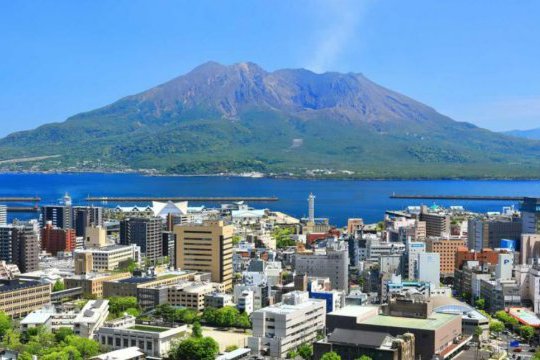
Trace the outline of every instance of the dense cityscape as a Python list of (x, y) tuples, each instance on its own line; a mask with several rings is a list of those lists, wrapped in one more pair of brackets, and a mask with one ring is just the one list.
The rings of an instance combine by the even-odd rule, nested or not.
[(387, 210), (378, 223), (368, 224), (360, 218), (350, 218), (344, 228), (332, 226), (328, 219), (315, 217), (316, 195), (306, 193), (308, 217), (299, 219), (279, 211), (255, 208), (241, 201), (210, 207), (183, 202), (163, 201), (127, 206), (77, 206), (67, 193), (59, 204), (39, 205), (33, 219), (17, 220), (16, 208), (0, 205), (0, 334), (2, 338), (2, 359), (154, 359), (348, 359), (391, 359), (396, 360), (470, 358), (536, 357), (540, 307), (540, 199), (524, 198), (519, 207), (505, 206), (500, 212), (474, 213), (460, 206), (415, 206)]

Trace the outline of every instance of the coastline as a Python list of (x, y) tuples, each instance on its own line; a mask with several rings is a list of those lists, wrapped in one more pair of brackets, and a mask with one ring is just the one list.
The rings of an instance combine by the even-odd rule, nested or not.
[(391, 177), (393, 176), (383, 177), (351, 176), (352, 175), (345, 176), (342, 174), (313, 176), (292, 174), (238, 173), (233, 172), (229, 173), (187, 174), (183, 174), (165, 173), (149, 171), (129, 169), (123, 170), (110, 170), (100, 169), (98, 170), (65, 170), (43, 171), (22, 170), (14, 171), (0, 171), (0, 175), (68, 175), (91, 174), (114, 175), (137, 175), (149, 177), (215, 177), (232, 178), (265, 179), (307, 180), (320, 181), (328, 180), (345, 181), (540, 181), (540, 175), (536, 179), (535, 177), (517, 176), (511, 177), (483, 176), (440, 177), (434, 176)]

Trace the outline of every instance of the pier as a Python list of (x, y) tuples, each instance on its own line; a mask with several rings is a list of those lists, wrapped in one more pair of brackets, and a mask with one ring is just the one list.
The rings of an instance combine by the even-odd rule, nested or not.
[(234, 202), (238, 201), (253, 202), (274, 202), (280, 199), (276, 197), (241, 197), (243, 196), (235, 197), (122, 197), (90, 196), (85, 199), (88, 202), (114, 202), (112, 203), (121, 202), (145, 202), (158, 201), (165, 202), (169, 201), (176, 202), (186, 201), (195, 202)]
[(467, 195), (417, 195), (397, 194), (393, 194), (389, 196), (392, 199), (417, 199), (440, 200), (460, 200), (483, 201), (522, 201), (527, 197), (521, 196), (499, 196)]
[(22, 213), (39, 212), (39, 207), (21, 206), (8, 206), (7, 208), (7, 212), (10, 213), (16, 212), (18, 213)]
[(0, 197), (0, 202), (40, 202), (42, 198), (38, 197)]

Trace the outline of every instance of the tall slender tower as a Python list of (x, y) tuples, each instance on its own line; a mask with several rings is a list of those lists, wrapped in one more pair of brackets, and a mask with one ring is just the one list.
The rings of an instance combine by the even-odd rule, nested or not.
[(315, 217), (315, 197), (311, 192), (308, 198), (308, 220), (310, 223), (314, 223)]

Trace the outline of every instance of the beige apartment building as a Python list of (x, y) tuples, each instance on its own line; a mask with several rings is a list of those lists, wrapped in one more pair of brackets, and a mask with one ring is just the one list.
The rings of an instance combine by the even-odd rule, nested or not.
[(205, 307), (205, 295), (209, 294), (216, 291), (223, 291), (223, 285), (219, 283), (188, 282), (184, 282), (179, 284), (168, 287), (168, 303), (172, 305), (194, 309), (198, 311), (203, 311)]
[(101, 273), (89, 273), (82, 275), (75, 275), (69, 278), (65, 278), (64, 282), (66, 289), (81, 287), (84, 295), (87, 296), (91, 296), (97, 298), (103, 298), (103, 286), (104, 282), (109, 281), (131, 278), (131, 274), (128, 272), (124, 273), (103, 274)]
[(1, 311), (14, 318), (25, 316), (35, 310), (38, 309), (51, 302), (51, 284), (43, 284), (36, 281), (2, 280), (0, 283), (0, 311)]
[(138, 289), (158, 286), (163, 285), (172, 285), (184, 280), (187, 280), (194, 275), (189, 272), (180, 272), (176, 273), (172, 273), (160, 275), (156, 277), (131, 277), (106, 281), (103, 286), (103, 293), (105, 297), (118, 296), (126, 297), (127, 296), (131, 296), (136, 297)]
[[(86, 273), (89, 267), (95, 272), (104, 272), (116, 270), (121, 264), (130, 260), (134, 260), (137, 263), (140, 258), (140, 248), (132, 243), (131, 245), (111, 245), (99, 248), (93, 248), (81, 250), (76, 250), (74, 255), (76, 271), (83, 268)], [(90, 254), (91, 259), (90, 263), (86, 255), (80, 255), (82, 254)]]
[(222, 283), (227, 291), (232, 288), (232, 277), (233, 273), (232, 256), (232, 246), (233, 225), (225, 225), (223, 221), (215, 221), (206, 221), (202, 224), (194, 224), (178, 225), (173, 228), (176, 235), (176, 246), (175, 267), (184, 270), (193, 270), (197, 271), (210, 272), (212, 282)]

